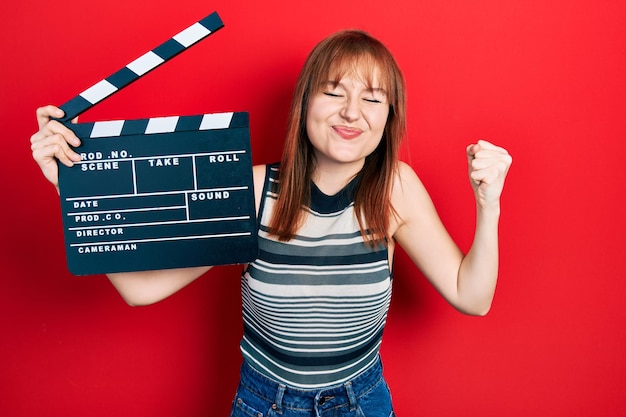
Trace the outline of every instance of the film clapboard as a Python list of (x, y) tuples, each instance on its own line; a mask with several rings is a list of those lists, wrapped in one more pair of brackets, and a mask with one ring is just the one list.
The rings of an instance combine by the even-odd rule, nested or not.
[(65, 113), (65, 118), (58, 120), (72, 130), (81, 140), (81, 145), (74, 150), (81, 155), (81, 161), (70, 168), (59, 163), (59, 184), (68, 270), (75, 275), (84, 275), (210, 265), (242, 264), (253, 260), (258, 252), (248, 112), (234, 112), (83, 123), (70, 123), (75, 117), (223, 27), (222, 19), (214, 12), (176, 35), (161, 45), (138, 58), (111, 76), (97, 83), (60, 107)]

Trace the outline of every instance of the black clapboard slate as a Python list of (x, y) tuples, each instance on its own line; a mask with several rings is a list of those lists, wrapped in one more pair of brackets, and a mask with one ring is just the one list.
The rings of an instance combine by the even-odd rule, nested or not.
[(73, 124), (68, 121), (223, 26), (218, 14), (214, 13), (180, 33), (111, 76), (91, 87), (61, 107), (66, 113), (61, 122), (74, 131), (83, 144), (75, 149), (81, 156), (81, 161), (70, 168), (59, 163), (59, 182), (68, 268), (73, 274), (82, 275), (210, 265), (237, 264), (252, 261), (258, 252), (248, 114), (240, 112)]

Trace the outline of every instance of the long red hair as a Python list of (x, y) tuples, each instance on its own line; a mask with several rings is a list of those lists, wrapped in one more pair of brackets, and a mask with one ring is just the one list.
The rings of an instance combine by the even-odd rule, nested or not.
[(389, 223), (393, 210), (390, 200), (393, 178), (397, 170), (399, 148), (406, 131), (406, 102), (404, 78), (391, 53), (381, 42), (361, 30), (346, 30), (334, 34), (320, 42), (310, 53), (299, 76), (292, 101), (287, 133), (280, 168), (277, 200), (269, 226), (269, 232), (280, 240), (287, 241), (295, 236), (304, 218), (303, 208), (310, 206), (310, 183), (315, 164), (314, 152), (306, 131), (306, 118), (309, 98), (322, 90), (329, 80), (339, 81), (345, 73), (356, 70), (372, 87), (373, 75), (376, 69), (380, 75), (380, 86), (375, 86), (385, 90), (390, 108), (388, 118), (380, 144), (366, 159), (360, 174), (361, 178), (355, 193), (355, 210), (362, 234), (367, 242), (373, 245), (384, 244), (388, 238)]

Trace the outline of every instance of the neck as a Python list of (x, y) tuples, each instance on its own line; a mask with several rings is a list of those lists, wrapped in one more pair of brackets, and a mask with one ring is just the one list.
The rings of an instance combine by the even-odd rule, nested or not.
[(363, 160), (358, 163), (322, 163), (324, 164), (316, 163), (316, 164), (312, 174), (312, 179), (315, 184), (324, 194), (333, 195), (340, 191), (360, 172), (363, 167)]

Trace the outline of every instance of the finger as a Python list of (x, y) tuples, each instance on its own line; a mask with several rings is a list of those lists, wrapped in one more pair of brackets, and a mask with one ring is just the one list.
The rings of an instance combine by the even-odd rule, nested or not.
[(48, 136), (59, 135), (63, 138), (66, 142), (75, 147), (79, 146), (81, 143), (80, 139), (75, 135), (73, 131), (62, 124), (54, 120), (50, 121), (41, 128), (39, 132), (31, 136), (31, 143), (42, 140), (45, 140)]
[(502, 160), (483, 160), (477, 159), (473, 161), (470, 171), (470, 176), (473, 178), (478, 178), (482, 181), (486, 181), (490, 183), (496, 180), (504, 181), (508, 173), (510, 165), (510, 161)]
[[(506, 177), (508, 172), (509, 164), (499, 161), (500, 162), (486, 164), (483, 166), (480, 162), (476, 164), (473, 164), (470, 174), (471, 178), (481, 182), (493, 183), (494, 181), (499, 180), (503, 182)], [(476, 160), (472, 162), (479, 161)]]
[(64, 112), (59, 108), (55, 106), (51, 105), (46, 105), (48, 106), (41, 107), (36, 110), (36, 114), (38, 125), (40, 129), (49, 122), (52, 117), (56, 118), (60, 118), (64, 116)]
[(469, 174), (469, 176), (471, 181), (473, 185), (478, 186), (480, 185), (482, 180), (480, 175), (475, 171), (474, 171)]
[(480, 168), (485, 166), (490, 163), (497, 164), (503, 164), (507, 167), (511, 165), (512, 161), (512, 157), (505, 150), (493, 149), (483, 149), (475, 154), (471, 162), (475, 168)]
[(482, 139), (481, 139), (476, 142), (481, 146), (481, 149), (486, 150), (496, 151), (502, 153), (508, 153), (504, 148), (497, 146), (490, 142)]
[(45, 163), (49, 160), (55, 158), (63, 162), (67, 165), (72, 165), (71, 161), (78, 162), (81, 160), (81, 156), (70, 147), (64, 137), (60, 134), (56, 134), (48, 136), (44, 139), (35, 141), (31, 144), (31, 149), (33, 153), (33, 158), (40, 164)]
[(56, 160), (69, 167), (73, 167), (74, 163), (80, 161), (80, 156), (78, 156), (74, 153), (65, 151), (58, 143), (45, 148), (37, 148), (33, 150), (33, 157), (43, 169), (50, 164), (56, 164)]
[(480, 186), (501, 183), (500, 178), (502, 177), (499, 170), (493, 166), (488, 168), (475, 171), (470, 173), (470, 177), (475, 184)]
[(489, 183), (493, 175), (491, 167), (483, 169), (475, 170), (470, 173), (470, 177), (475, 181), (478, 183), (482, 182), (486, 182)]
[(474, 156), (481, 150), (481, 146), (478, 144), (471, 144), (466, 147), (466, 153), (469, 161), (476, 157)]

